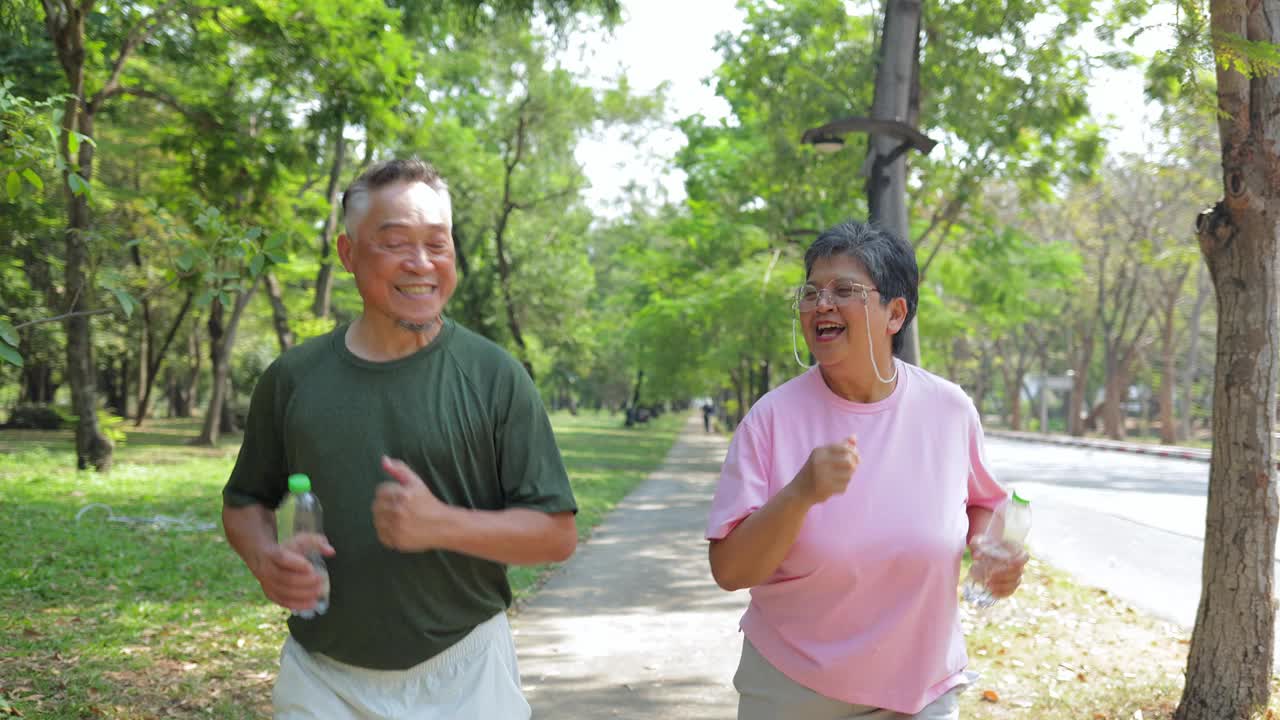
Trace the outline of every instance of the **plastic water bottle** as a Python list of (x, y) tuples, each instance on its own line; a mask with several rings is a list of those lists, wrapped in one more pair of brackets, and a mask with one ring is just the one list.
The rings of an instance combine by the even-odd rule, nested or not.
[(987, 577), (1002, 564), (1018, 556), (1023, 548), (1032, 520), (1030, 503), (1014, 492), (1009, 500), (1005, 502), (993, 516), (988, 526), (982, 535), (975, 539), (974, 544), (982, 550), (982, 561), (973, 562), (962, 590), (964, 599), (979, 608), (989, 608), (998, 600), (987, 588)]
[[(322, 508), (318, 499), (311, 491), (311, 483), (308, 475), (299, 473), (289, 476), (288, 485), (291, 494), (282, 508), (278, 519), (278, 525), (282, 544), (287, 544), (306, 534), (323, 536)], [(318, 550), (309, 550), (304, 553), (315, 569), (324, 578), (324, 589), (314, 608), (305, 610), (293, 610), (293, 615), (308, 619), (326, 613), (329, 603), (329, 577), (323, 557)]]

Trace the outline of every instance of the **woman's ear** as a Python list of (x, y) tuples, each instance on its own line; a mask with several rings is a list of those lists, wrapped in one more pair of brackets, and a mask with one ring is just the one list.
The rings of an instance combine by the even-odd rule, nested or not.
[(896, 334), (903, 328), (907, 314), (907, 302), (905, 298), (899, 297), (892, 300), (889, 304), (889, 318), (887, 324), (887, 328), (891, 334)]

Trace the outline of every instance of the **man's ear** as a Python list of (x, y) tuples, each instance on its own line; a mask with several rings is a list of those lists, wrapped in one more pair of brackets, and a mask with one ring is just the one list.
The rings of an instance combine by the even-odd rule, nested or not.
[(344, 268), (349, 272), (353, 272), (353, 265), (351, 256), (354, 242), (345, 232), (338, 235), (337, 242), (337, 248), (338, 254)]

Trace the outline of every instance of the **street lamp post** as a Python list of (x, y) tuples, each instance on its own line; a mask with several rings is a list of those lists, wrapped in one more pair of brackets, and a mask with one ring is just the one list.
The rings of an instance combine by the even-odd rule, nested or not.
[[(861, 117), (850, 117), (832, 121), (824, 125), (806, 130), (801, 139), (803, 143), (812, 144), (819, 152), (830, 153), (840, 150), (844, 145), (843, 136), (851, 132), (863, 132), (870, 136), (870, 149), (864, 171), (867, 177), (866, 189), (870, 221), (883, 227), (909, 243), (911, 242), (905, 198), (905, 153), (912, 148), (926, 155), (936, 146), (936, 142), (905, 122)], [(905, 333), (901, 356), (903, 360), (918, 365), (920, 356), (916, 320), (899, 332)]]

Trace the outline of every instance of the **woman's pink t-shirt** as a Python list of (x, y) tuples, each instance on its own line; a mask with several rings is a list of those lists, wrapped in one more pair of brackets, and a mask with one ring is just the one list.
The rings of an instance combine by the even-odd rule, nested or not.
[(761, 655), (792, 680), (830, 698), (912, 714), (961, 682), (967, 659), (957, 609), (959, 570), (968, 528), (967, 506), (997, 507), (1008, 494), (985, 467), (981, 423), (973, 403), (958, 386), (914, 366), (895, 360), (899, 375), (896, 388), (888, 398), (872, 404), (850, 403), (831, 392), (816, 367), (765, 395), (740, 424), (729, 447), (709, 517), (707, 539), (722, 539), (795, 477), (815, 447), (839, 442), (855, 433), (861, 461), (846, 491), (810, 509), (798, 538), (775, 573), (751, 591), (751, 602), (739, 626)]

